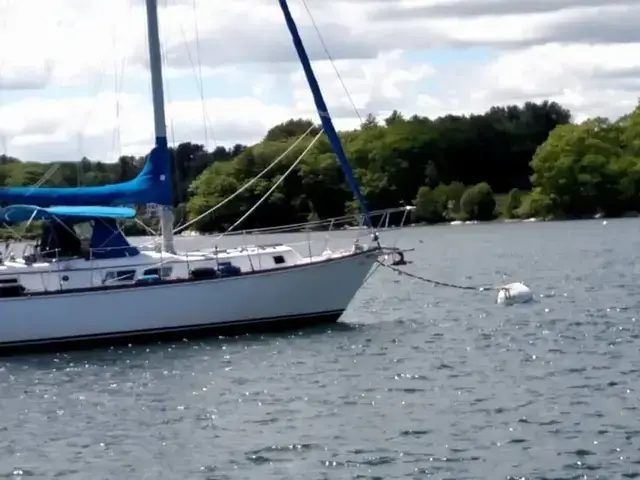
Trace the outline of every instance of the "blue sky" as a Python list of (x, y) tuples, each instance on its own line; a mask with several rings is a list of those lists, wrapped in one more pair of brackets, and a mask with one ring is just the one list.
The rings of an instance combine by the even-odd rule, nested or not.
[(419, 64), (428, 64), (437, 68), (459, 64), (475, 64), (487, 62), (498, 57), (500, 52), (495, 48), (480, 46), (475, 47), (459, 48), (442, 48), (426, 50), (412, 51), (403, 52), (403, 58), (412, 63)]

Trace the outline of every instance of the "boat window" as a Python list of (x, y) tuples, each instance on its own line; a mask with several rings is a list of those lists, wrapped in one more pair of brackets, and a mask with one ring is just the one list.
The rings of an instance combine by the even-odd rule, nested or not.
[(283, 255), (277, 255), (272, 257), (276, 265), (280, 265), (286, 263), (286, 261)]
[(110, 271), (106, 273), (103, 283), (119, 282), (124, 281), (132, 281), (135, 279), (135, 275), (136, 271), (134, 270), (120, 270), (118, 271)]
[(167, 278), (171, 276), (172, 272), (172, 267), (170, 266), (168, 267), (164, 266), (166, 267), (156, 268), (150, 268), (145, 270), (143, 274), (144, 275), (156, 275), (160, 277), (161, 278)]

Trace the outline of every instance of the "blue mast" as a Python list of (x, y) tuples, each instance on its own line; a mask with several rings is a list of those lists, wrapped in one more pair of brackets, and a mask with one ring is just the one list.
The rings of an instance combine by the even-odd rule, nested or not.
[(296, 50), (301, 63), (311, 91), (313, 95), (315, 105), (319, 115), (323, 128), (340, 163), (347, 181), (364, 215), (366, 226), (373, 228), (365, 200), (361, 192), (347, 159), (338, 135), (332, 122), (330, 115), (314, 73), (309, 59), (303, 44), (296, 25), (290, 11), (286, 0), (278, 0)]

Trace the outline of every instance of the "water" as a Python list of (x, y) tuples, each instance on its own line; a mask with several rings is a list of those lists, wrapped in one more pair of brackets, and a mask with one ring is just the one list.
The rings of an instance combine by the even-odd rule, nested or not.
[(639, 355), (640, 273), (635, 259), (640, 243), (639, 223), (633, 220), (556, 223), (455, 226), (406, 229), (399, 245), (416, 248), (409, 270), (438, 279), (469, 284), (522, 280), (541, 296), (536, 303), (507, 308), (495, 306), (495, 292), (479, 293), (436, 288), (380, 271), (363, 289), (341, 325), (287, 334), (260, 336), (4, 359), (0, 364), (0, 478), (121, 479), (270, 479), (555, 478), (634, 478), (640, 475)]

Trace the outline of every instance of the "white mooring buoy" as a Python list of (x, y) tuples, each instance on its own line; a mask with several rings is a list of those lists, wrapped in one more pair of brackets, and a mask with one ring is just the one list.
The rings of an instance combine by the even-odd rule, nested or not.
[(529, 302), (529, 301), (533, 300), (533, 295), (529, 287), (519, 282), (515, 282), (503, 286), (499, 288), (497, 299), (497, 304), (502, 305), (511, 305)]

